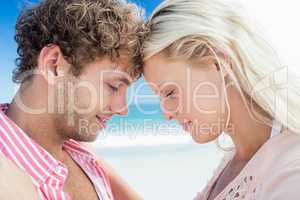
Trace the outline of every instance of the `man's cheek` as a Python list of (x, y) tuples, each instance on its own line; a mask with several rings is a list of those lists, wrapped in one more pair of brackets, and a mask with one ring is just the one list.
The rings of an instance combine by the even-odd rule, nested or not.
[(102, 110), (100, 111), (104, 110), (105, 106), (106, 108), (112, 100), (112, 98), (113, 98), (111, 94), (108, 90), (104, 89), (102, 91), (101, 89), (99, 93), (98, 94), (98, 109)]

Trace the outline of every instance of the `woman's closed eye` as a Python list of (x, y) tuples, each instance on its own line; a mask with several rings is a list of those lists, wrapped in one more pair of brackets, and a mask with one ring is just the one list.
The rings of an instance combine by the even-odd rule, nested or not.
[(171, 90), (165, 93), (165, 98), (171, 98), (175, 96), (175, 91), (173, 90)]
[(174, 93), (173, 89), (172, 91), (168, 92), (166, 95), (166, 97), (169, 97), (173, 95)]

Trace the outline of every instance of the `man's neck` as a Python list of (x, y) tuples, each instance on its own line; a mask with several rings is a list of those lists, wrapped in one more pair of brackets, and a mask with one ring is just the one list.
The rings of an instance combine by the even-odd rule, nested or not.
[[(39, 98), (43, 98), (43, 95), (29, 95), (24, 92), (19, 91), (16, 95), (14, 99), (11, 103), (7, 112), (7, 116), (23, 130), (25, 134), (26, 134), (33, 140), (37, 143), (57, 159), (62, 161), (64, 158), (64, 152), (62, 147), (65, 140), (56, 128), (54, 120), (50, 113), (46, 112), (41, 113), (37, 114), (33, 114), (26, 109), (24, 110), (23, 106), (20, 106), (19, 100), (22, 100), (22, 105), (26, 105), (27, 108), (36, 109), (47, 108), (46, 103), (44, 106), (39, 102), (47, 102), (42, 99), (36, 99)], [(15, 100), (18, 99), (18, 101)]]

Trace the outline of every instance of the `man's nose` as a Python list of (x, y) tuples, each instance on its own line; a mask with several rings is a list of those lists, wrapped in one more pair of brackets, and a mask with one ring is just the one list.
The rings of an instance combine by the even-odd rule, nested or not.
[(112, 100), (111, 105), (111, 109), (113, 112), (114, 113), (120, 115), (127, 115), (128, 113), (128, 107), (127, 103), (126, 94), (124, 95), (117, 96), (113, 99)]

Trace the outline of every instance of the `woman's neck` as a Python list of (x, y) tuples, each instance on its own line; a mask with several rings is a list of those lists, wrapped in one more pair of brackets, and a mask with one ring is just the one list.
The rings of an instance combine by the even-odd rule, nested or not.
[[(237, 89), (233, 88), (228, 89), (229, 102), (231, 109), (231, 113), (230, 122), (233, 127), (233, 131), (229, 134), (235, 146), (236, 152), (235, 159), (242, 161), (251, 159), (252, 157), (257, 151), (270, 137), (271, 132), (272, 128), (271, 126), (254, 119), (253, 115), (249, 112), (242, 98)], [(268, 116), (257, 104), (253, 103), (250, 108), (255, 110), (254, 111), (263, 115)]]

